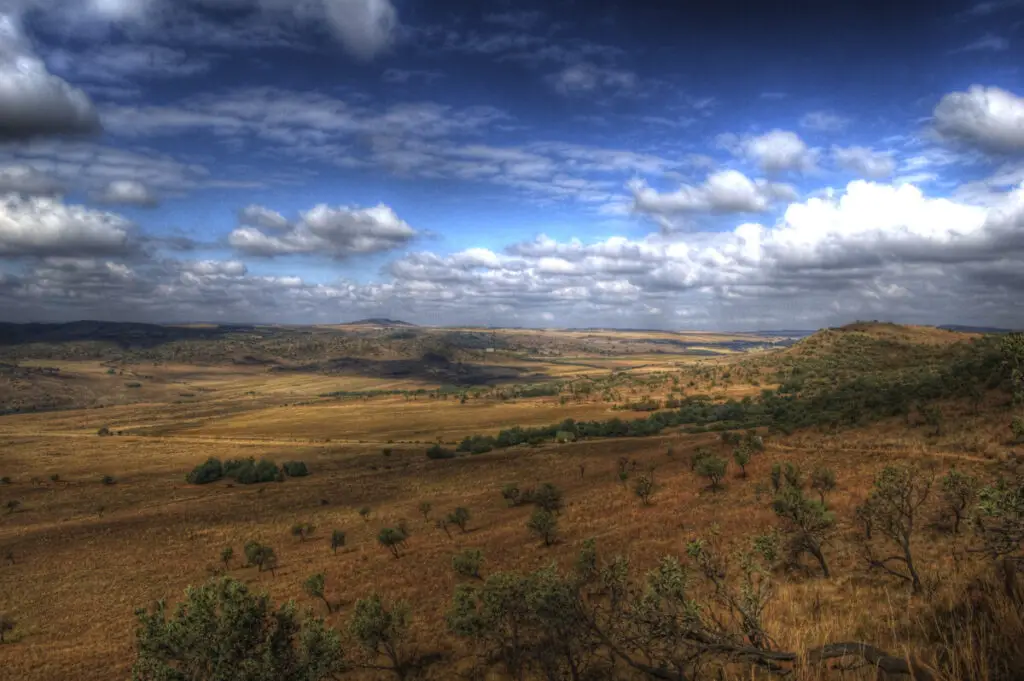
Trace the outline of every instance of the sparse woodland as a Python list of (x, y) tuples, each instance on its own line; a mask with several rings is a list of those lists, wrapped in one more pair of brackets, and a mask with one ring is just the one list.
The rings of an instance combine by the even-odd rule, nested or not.
[[(271, 401), (284, 392), (227, 373), (206, 385), (225, 395), (164, 418), (129, 409), (71, 411), (43, 427), (42, 415), (7, 416), (0, 524), (4, 591), (0, 596), (0, 654), (17, 678), (243, 681), (268, 679), (492, 679), (556, 681), (746, 679), (902, 679), (1007, 681), (1024, 677), (1024, 345), (1024, 335), (978, 336), (865, 322), (818, 333), (782, 350), (692, 357), (642, 355), (628, 370), (546, 364), (550, 379), (431, 387), (393, 382), (330, 390), (325, 378), (287, 408)], [(147, 353), (228, 352), (208, 334), (153, 346)], [(563, 341), (581, 353), (608, 341), (575, 337)], [(63, 443), (81, 442), (85, 453), (53, 457)], [(389, 343), (416, 343), (420, 332), (403, 328)], [(415, 425), (420, 410), (432, 417), (437, 436)], [(295, 438), (303, 424), (316, 424), (317, 437)], [(79, 352), (57, 343), (45, 359)], [(362, 342), (385, 345), (385, 336), (363, 332)], [(10, 352), (24, 358), (39, 341)]]

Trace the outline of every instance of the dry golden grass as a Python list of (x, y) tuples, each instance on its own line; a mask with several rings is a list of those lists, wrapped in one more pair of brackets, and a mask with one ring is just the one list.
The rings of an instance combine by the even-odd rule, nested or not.
[[(568, 566), (583, 540), (594, 536), (603, 554), (625, 553), (641, 569), (665, 554), (681, 555), (686, 540), (715, 531), (732, 544), (774, 526), (774, 515), (754, 491), (776, 461), (797, 461), (806, 469), (825, 464), (838, 470), (840, 486), (829, 501), (840, 520), (840, 538), (829, 557), (836, 576), (829, 580), (798, 574), (781, 575), (767, 623), (782, 648), (800, 650), (834, 640), (863, 639), (894, 651), (924, 650), (928, 641), (920, 626), (930, 602), (909, 596), (905, 586), (865, 573), (851, 542), (853, 507), (862, 500), (877, 469), (890, 462), (908, 460), (958, 466), (989, 477), (1004, 451), (1005, 413), (988, 404), (977, 416), (957, 404), (944, 405), (948, 432), (936, 438), (896, 420), (833, 435), (811, 430), (773, 439), (740, 479), (731, 470), (725, 491), (710, 493), (688, 467), (689, 453), (699, 446), (721, 449), (717, 436), (680, 434), (516, 448), (452, 460), (427, 461), (423, 446), (400, 441), (447, 441), (516, 424), (537, 426), (565, 419), (632, 418), (599, 401), (562, 404), (555, 398), (468, 401), (394, 397), (332, 400), (315, 398), (322, 392), (420, 384), (358, 378), (270, 374), (254, 368), (163, 366), (151, 370), (165, 382), (182, 381), (199, 396), (185, 405), (160, 400), (96, 409), (9, 416), (0, 419), (0, 473), (14, 479), (0, 489), (0, 500), (19, 499), (23, 507), (0, 517), (0, 551), (13, 553), (15, 564), (0, 566), (0, 610), (17, 620), (16, 643), (0, 647), (3, 679), (104, 681), (126, 677), (133, 655), (134, 609), (160, 598), (178, 600), (186, 586), (208, 579), (222, 548), (257, 539), (274, 547), (281, 562), (276, 576), (232, 563), (229, 574), (269, 591), (277, 600), (293, 598), (321, 611), (300, 589), (305, 576), (325, 572), (329, 598), (342, 606), (328, 620), (343, 627), (354, 600), (375, 590), (413, 604), (415, 644), (455, 658), (459, 645), (443, 632), (442, 615), (456, 581), (450, 557), (464, 547), (480, 547), (486, 557), (484, 571), (537, 569), (553, 560)], [(306, 460), (311, 477), (258, 486), (186, 486), (183, 474), (209, 456)], [(567, 506), (560, 519), (561, 542), (547, 549), (530, 538), (524, 526), (529, 508), (507, 509), (498, 491), (509, 481), (529, 486), (552, 481), (565, 491)], [(947, 537), (927, 527), (917, 545), (928, 578), (943, 578), (932, 600), (954, 600), (972, 573), (952, 560)], [(616, 462), (622, 455), (654, 467), (658, 491), (647, 508), (616, 480)], [(470, 532), (449, 538), (419, 517), (417, 504), (431, 501), (435, 518), (459, 505), (471, 509)], [(376, 544), (377, 530), (405, 518), (414, 531), (399, 561)], [(665, 356), (589, 359), (638, 367), (649, 361), (668, 367)], [(300, 520), (318, 527), (310, 539), (299, 542), (288, 530)], [(334, 528), (346, 531), (349, 545), (332, 555), (328, 541)], [(757, 392), (760, 387), (738, 385), (719, 389), (733, 397)], [(135, 435), (98, 437), (95, 429), (105, 425)], [(373, 510), (365, 523), (356, 512), (363, 505)], [(116, 485), (101, 485), (102, 475), (115, 476)], [(68, 365), (68, 370), (97, 373), (91, 368)], [(308, 398), (314, 403), (285, 406)]]

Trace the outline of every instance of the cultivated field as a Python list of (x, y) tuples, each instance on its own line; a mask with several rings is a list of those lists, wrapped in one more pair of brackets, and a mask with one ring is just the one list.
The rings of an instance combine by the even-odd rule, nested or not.
[[(501, 571), (533, 571), (554, 563), (569, 570), (584, 541), (593, 537), (603, 559), (622, 553), (640, 575), (666, 554), (686, 559), (687, 545), (699, 536), (727, 556), (780, 525), (769, 481), (773, 465), (792, 461), (805, 472), (829, 468), (838, 479), (826, 502), (835, 522), (827, 534), (828, 578), (809, 557), (764, 567), (773, 585), (758, 620), (777, 650), (802, 651), (835, 641), (865, 641), (953, 678), (1009, 679), (1024, 667), (1022, 618), (1009, 599), (991, 598), (992, 561), (969, 550), (978, 539), (969, 529), (951, 533), (939, 481), (952, 466), (983, 481), (1021, 475), (1009, 425), (1016, 411), (1003, 384), (992, 380), (975, 394), (951, 389), (926, 400), (910, 390), (905, 412), (884, 413), (867, 396), (884, 392), (910, 368), (925, 373), (952, 366), (973, 337), (930, 329), (872, 325), (822, 333), (786, 349), (792, 339), (626, 331), (412, 330), (366, 326), (246, 333), (246, 339), (219, 337), (84, 344), (78, 339), (23, 339), (0, 348), (4, 415), (0, 420), (0, 499), (0, 524), (0, 612), (16, 624), (0, 648), (0, 678), (31, 681), (127, 679), (135, 658), (135, 609), (159, 600), (179, 601), (185, 589), (223, 572), (283, 600), (294, 599), (345, 632), (355, 601), (372, 593), (411, 604), (411, 624), (402, 649), (433, 661), (408, 677), (502, 679), (501, 665), (474, 666), (468, 642), (448, 632), (443, 618), (457, 584), (480, 582), (454, 573), (451, 558), (467, 547), (483, 551), (482, 577)], [(902, 579), (866, 567), (857, 510), (883, 466), (910, 463), (936, 480), (911, 542), (923, 584), (917, 594)], [(702, 409), (700, 419), (667, 424), (644, 436), (587, 435), (582, 427), (569, 438), (535, 434), (520, 444), (493, 443), (489, 452), (429, 459), (429, 446), (452, 453), (467, 436), (497, 436), (501, 430), (574, 422), (630, 421), (677, 410)], [(208, 457), (306, 462), (311, 475), (258, 484), (186, 484), (185, 475)], [(531, 505), (510, 507), (500, 492), (510, 482), (524, 489), (552, 482), (565, 493), (556, 542), (547, 547), (525, 528)], [(765, 445), (741, 471), (721, 432), (758, 433)], [(273, 572), (246, 566), (241, 547), (253, 539), (274, 548), (278, 562)], [(691, 462), (698, 450), (730, 463), (719, 490)], [(826, 397), (852, 375), (880, 382), (843, 397), (858, 408), (835, 407)], [(305, 578), (323, 572), (332, 612), (302, 590)], [(377, 541), (381, 528), (407, 527), (399, 559)], [(466, 530), (435, 524), (458, 506), (471, 511)], [(731, 678), (762, 678), (742, 659), (719, 666)], [(972, 629), (963, 607), (994, 608), (977, 618), (1000, 629)], [(644, 475), (655, 483), (649, 505), (633, 492)], [(806, 679), (829, 675), (823, 664), (798, 670)], [(363, 669), (352, 678), (387, 678), (389, 672)], [(333, 530), (345, 531), (345, 546), (331, 551)], [(292, 533), (297, 522), (315, 526), (307, 538)], [(624, 668), (615, 678), (654, 678)], [(874, 678), (863, 667), (841, 678)], [(221, 551), (233, 546), (234, 559), (222, 565)], [(740, 416), (714, 415), (728, 403)]]

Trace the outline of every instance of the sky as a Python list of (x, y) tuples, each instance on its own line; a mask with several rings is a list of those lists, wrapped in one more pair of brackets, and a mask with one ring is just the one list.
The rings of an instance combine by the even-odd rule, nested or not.
[(729, 330), (813, 328), (875, 318), (906, 323), (1024, 327), (1024, 0), (773, 0), (747, 1), (561, 0), (0, 0), (0, 321), (90, 320), (162, 322), (332, 323), (386, 316), (419, 324)]

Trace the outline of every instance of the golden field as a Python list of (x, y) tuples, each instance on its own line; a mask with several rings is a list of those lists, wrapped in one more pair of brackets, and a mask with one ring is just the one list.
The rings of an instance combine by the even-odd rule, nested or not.
[[(109, 361), (19, 359), (20, 366), (53, 367), (95, 401), (90, 407), (0, 416), (0, 474), (11, 478), (0, 490), (0, 502), (19, 500), (18, 509), (0, 514), (0, 553), (11, 556), (0, 568), (0, 611), (18, 622), (10, 643), (0, 646), (0, 678), (26, 681), (127, 679), (133, 659), (135, 609), (158, 599), (178, 600), (186, 586), (203, 582), (220, 568), (220, 550), (233, 545), (236, 557), (227, 573), (266, 590), (278, 600), (294, 599), (322, 613), (324, 605), (303, 594), (302, 581), (312, 573), (325, 572), (329, 599), (341, 606), (327, 620), (343, 629), (354, 600), (375, 591), (412, 604), (414, 646), (443, 655), (431, 678), (455, 678), (462, 644), (444, 632), (443, 612), (459, 579), (451, 568), (451, 556), (464, 547), (481, 548), (485, 572), (535, 569), (554, 561), (569, 566), (584, 539), (595, 537), (602, 554), (626, 553), (637, 567), (651, 566), (662, 554), (681, 554), (686, 540), (717, 532), (728, 545), (773, 527), (776, 518), (758, 489), (774, 462), (834, 467), (840, 481), (829, 502), (838, 519), (838, 539), (830, 554), (833, 578), (791, 572), (780, 576), (766, 620), (783, 649), (800, 650), (834, 640), (865, 640), (900, 654), (933, 655), (937, 642), (922, 624), (939, 604), (957, 602), (978, 568), (949, 548), (948, 536), (929, 526), (917, 540), (930, 597), (914, 597), (903, 584), (864, 570), (851, 536), (857, 532), (852, 516), (882, 465), (910, 460), (944, 471), (952, 464), (987, 478), (1005, 469), (1008, 417), (999, 394), (987, 395), (978, 411), (955, 399), (939, 403), (945, 426), (939, 436), (895, 418), (833, 431), (817, 428), (766, 436), (766, 446), (742, 477), (731, 466), (723, 491), (713, 492), (690, 469), (689, 454), (701, 446), (725, 453), (717, 433), (687, 434), (676, 428), (655, 436), (521, 446), (447, 460), (429, 460), (426, 446), (509, 427), (644, 416), (611, 408), (644, 397), (669, 397), (674, 383), (647, 384), (647, 376), (678, 377), (679, 392), (741, 398), (775, 386), (766, 373), (755, 383), (721, 379), (722, 372), (751, 353), (723, 350), (720, 358), (665, 351), (604, 355), (577, 351), (554, 360), (505, 356), (478, 360), (529, 369), (516, 383), (596, 379), (617, 370), (628, 374), (609, 402), (598, 389), (584, 395), (498, 398), (491, 393), (503, 384), (470, 386), (468, 400), (421, 393), (324, 396), (339, 391), (435, 390), (445, 383), (418, 376), (403, 378), (293, 371), (282, 373), (247, 365), (122, 362), (111, 375)], [(306, 461), (311, 476), (258, 485), (186, 485), (184, 474), (208, 457)], [(529, 508), (507, 508), (499, 490), (510, 481), (529, 486), (551, 481), (566, 492), (558, 544), (545, 548), (524, 528)], [(646, 507), (616, 477), (620, 456), (653, 470), (658, 490)], [(436, 518), (459, 505), (471, 510), (469, 532), (447, 534), (422, 518), (416, 507), (430, 501)], [(254, 538), (275, 548), (280, 562), (276, 575), (240, 565), (241, 546)], [(413, 531), (398, 560), (376, 542), (378, 530), (405, 518)], [(572, 332), (573, 342), (600, 335), (621, 346), (650, 340), (641, 332)], [(930, 332), (912, 333), (900, 342), (937, 343), (955, 339)], [(333, 529), (345, 530), (348, 544), (334, 555), (328, 543)], [(299, 521), (317, 527), (304, 542), (289, 531)], [(693, 334), (695, 344), (736, 340), (711, 334)], [(714, 379), (693, 371), (716, 366)], [(98, 436), (103, 426), (120, 435)], [(537, 336), (517, 329), (509, 336)], [(357, 511), (370, 507), (366, 521)]]

